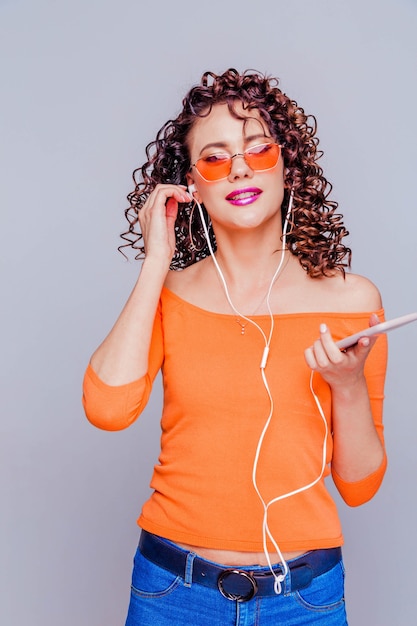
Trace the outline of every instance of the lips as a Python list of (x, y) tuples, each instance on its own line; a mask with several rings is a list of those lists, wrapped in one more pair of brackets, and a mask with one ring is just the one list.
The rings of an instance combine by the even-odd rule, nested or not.
[(250, 204), (258, 199), (258, 197), (262, 194), (262, 190), (258, 188), (252, 187), (247, 188), (235, 190), (230, 193), (226, 196), (226, 200), (232, 204), (236, 206), (244, 206)]

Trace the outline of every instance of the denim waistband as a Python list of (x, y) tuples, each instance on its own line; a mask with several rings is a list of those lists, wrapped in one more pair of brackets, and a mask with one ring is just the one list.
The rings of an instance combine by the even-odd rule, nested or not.
[[(269, 569), (261, 572), (246, 567), (241, 569), (233, 566), (223, 566), (199, 557), (157, 536), (142, 530), (139, 545), (140, 552), (149, 560), (172, 573), (185, 579), (187, 568), (192, 567), (191, 578), (192, 582), (214, 589), (218, 589), (225, 597), (231, 600), (244, 601), (250, 600), (254, 595), (265, 597), (275, 595), (274, 585), (275, 579)], [(314, 578), (332, 569), (342, 558), (341, 547), (314, 550), (304, 554), (288, 563), (291, 591), (302, 589), (308, 586)], [(274, 565), (273, 570), (276, 575), (283, 574), (283, 568), (279, 565)], [(189, 555), (193, 555), (192, 561)]]

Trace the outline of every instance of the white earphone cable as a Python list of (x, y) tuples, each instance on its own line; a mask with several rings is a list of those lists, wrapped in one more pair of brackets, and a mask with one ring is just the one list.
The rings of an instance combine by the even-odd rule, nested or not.
[[(309, 489), (320, 481), (325, 470), (328, 433), (327, 421), (319, 400), (313, 388), (314, 371), (311, 372), (310, 381), (310, 389), (325, 427), (322, 456), (322, 466), (319, 476), (307, 485), (276, 497), (266, 503), (257, 484), (257, 472), (259, 459), (264, 439), (272, 419), (274, 408), (274, 403), (265, 372), (271, 342), (274, 328), (274, 318), (270, 302), (270, 298), (273, 286), (282, 268), (285, 256), (287, 231), (293, 203), (293, 191), (291, 190), (289, 203), (283, 227), (282, 245), (283, 245), (279, 264), (272, 278), (266, 297), (266, 302), (271, 322), (268, 338), (263, 330), (255, 321), (244, 315), (233, 304), (224, 275), (215, 256), (201, 205), (195, 198), (194, 200), (199, 210), (202, 225), (209, 251), (223, 286), (227, 300), (232, 310), (240, 317), (257, 328), (263, 337), (265, 345), (260, 366), (262, 379), (270, 402), (270, 409), (269, 414), (257, 444), (252, 471), (252, 481), (256, 492), (263, 506), (264, 514), (262, 527), (263, 549), (269, 568), (275, 580), (274, 589), (276, 594), (280, 594), (282, 590), (282, 584), (289, 570), (288, 565), (268, 525), (268, 510), (271, 505), (284, 499), (293, 496)], [(283, 570), (279, 575), (274, 571), (267, 543), (269, 538), (279, 558)]]

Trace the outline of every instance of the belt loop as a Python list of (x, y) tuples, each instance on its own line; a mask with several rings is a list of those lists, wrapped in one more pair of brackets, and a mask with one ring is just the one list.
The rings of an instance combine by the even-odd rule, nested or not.
[(188, 552), (186, 559), (185, 572), (185, 586), (187, 587), (191, 587), (192, 583), (193, 575), (193, 563), (196, 556), (196, 554), (192, 552)]
[(292, 594), (292, 589), (291, 568), (289, 567), (287, 574), (283, 582), (282, 583), (282, 594), (285, 598), (286, 597)]

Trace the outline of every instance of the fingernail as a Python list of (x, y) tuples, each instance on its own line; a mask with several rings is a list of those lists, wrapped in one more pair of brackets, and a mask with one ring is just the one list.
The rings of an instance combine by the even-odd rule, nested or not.
[(320, 325), (320, 333), (325, 333), (327, 330), (327, 325), (323, 323), (321, 324)]

